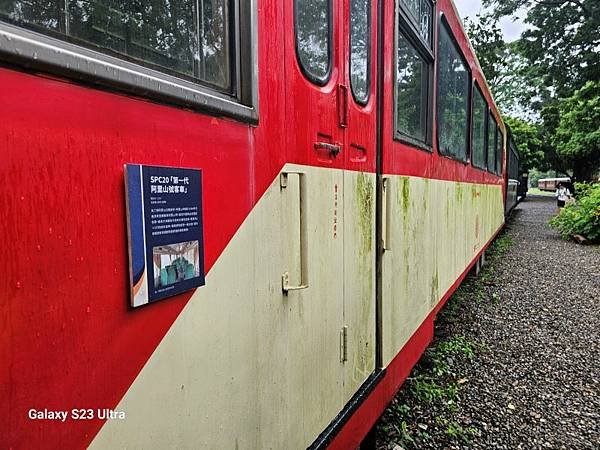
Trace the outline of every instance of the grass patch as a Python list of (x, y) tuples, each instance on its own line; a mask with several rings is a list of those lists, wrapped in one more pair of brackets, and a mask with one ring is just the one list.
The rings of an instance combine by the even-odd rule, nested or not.
[(547, 196), (553, 197), (555, 195), (554, 192), (543, 191), (537, 188), (529, 188), (528, 191), (528, 195), (532, 195)]

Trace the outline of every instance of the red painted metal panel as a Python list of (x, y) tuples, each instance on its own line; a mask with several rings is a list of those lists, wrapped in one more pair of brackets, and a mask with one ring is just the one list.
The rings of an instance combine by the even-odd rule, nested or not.
[(101, 422), (71, 421), (59, 425), (52, 421), (34, 422), (26, 417), (29, 408), (114, 407), (189, 298), (189, 293), (135, 312), (128, 310), (128, 272), (123, 183), (123, 164), (128, 162), (202, 168), (204, 172), (204, 218), (206, 225), (206, 267), (210, 268), (254, 203), (250, 168), (253, 142), (249, 128), (232, 122), (191, 113), (6, 70), (0, 70), (0, 96), (3, 100), (0, 133), (1, 150), (0, 177), (12, 188), (1, 191), (0, 200), (5, 218), (1, 235), (0, 257), (4, 263), (0, 286), (2, 317), (0, 359), (5, 363), (0, 370), (2, 427), (0, 447), (33, 448), (40, 446), (75, 447), (84, 444), (98, 428)]
[(377, 65), (377, 1), (371, 1), (370, 23), (371, 27), (371, 43), (370, 92), (367, 104), (363, 106), (356, 102), (352, 93), (350, 78), (350, 22), (351, 0), (343, 0), (344, 11), (343, 32), (344, 39), (343, 58), (345, 69), (344, 84), (347, 88), (348, 116), (348, 125), (345, 131), (344, 148), (344, 169), (374, 173), (376, 169), (376, 157), (377, 85), (378, 70)]
[[(434, 78), (433, 101), (434, 122), (433, 131), (433, 151), (429, 152), (405, 144), (393, 139), (394, 131), (394, 38), (395, 34), (393, 2), (385, 2), (384, 19), (384, 77), (383, 134), (384, 138), (383, 159), (383, 173), (476, 183), (495, 184), (502, 184), (502, 178), (464, 163), (443, 156), (438, 153), (437, 142), (437, 132), (435, 124), (437, 82)], [(492, 107), (495, 117), (500, 120), (500, 115), (496, 108), (484, 81), (484, 77), (473, 53), (468, 43), (468, 39), (463, 30), (458, 17), (450, 0), (441, 0), (437, 2), (434, 27), (437, 29), (439, 17), (443, 14), (450, 25), (451, 29), (461, 48), (471, 70), (473, 78), (479, 82), (485, 97)], [(437, 30), (435, 34), (434, 51), (437, 51)]]
[(289, 1), (285, 10), (285, 32), (282, 37), (285, 47), (286, 110), (287, 126), (284, 131), (287, 138), (288, 162), (331, 168), (343, 168), (343, 157), (331, 153), (326, 146), (314, 147), (319, 143), (337, 146), (343, 151), (344, 139), (343, 131), (338, 122), (338, 110), (340, 99), (339, 85), (343, 83), (344, 69), (341, 57), (343, 43), (337, 20), (340, 14), (339, 2), (331, 2), (330, 59), (329, 79), (322, 87), (310, 81), (303, 73), (297, 56), (295, 28), (294, 1)]
[(260, 65), (270, 69), (260, 71), (260, 125), (255, 128), (236, 122), (80, 86), (73, 83), (0, 68), (0, 177), (7, 187), (0, 192), (3, 222), (0, 234), (2, 269), (0, 286), (0, 448), (84, 448), (101, 427), (103, 421), (31, 421), (27, 416), (28, 409), (114, 408), (189, 299), (189, 293), (133, 311), (128, 308), (128, 270), (123, 177), (124, 162), (201, 168), (203, 172), (206, 271), (210, 268), (284, 163), (282, 118), (284, 99), (281, 35), (282, 9), (280, 2), (261, 2), (259, 25), (270, 33), (259, 33)]

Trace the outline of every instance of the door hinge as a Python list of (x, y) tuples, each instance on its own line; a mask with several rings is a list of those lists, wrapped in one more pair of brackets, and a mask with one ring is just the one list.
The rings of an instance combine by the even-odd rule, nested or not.
[(340, 360), (343, 364), (344, 363), (348, 360), (348, 352), (347, 348), (348, 340), (348, 326), (344, 326), (340, 332)]

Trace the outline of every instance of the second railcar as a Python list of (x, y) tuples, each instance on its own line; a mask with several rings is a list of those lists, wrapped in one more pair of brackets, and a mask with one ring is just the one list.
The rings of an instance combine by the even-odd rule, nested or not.
[(538, 180), (538, 189), (545, 191), (551, 191), (551, 192), (555, 191), (559, 183), (564, 183), (571, 184), (571, 179), (567, 177), (563, 177), (561, 178), (546, 178)]

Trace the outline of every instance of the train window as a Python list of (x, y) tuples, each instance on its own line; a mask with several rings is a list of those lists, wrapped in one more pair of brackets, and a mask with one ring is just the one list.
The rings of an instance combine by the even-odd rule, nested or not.
[(331, 23), (330, 0), (295, 0), (295, 22), (297, 55), (304, 74), (312, 81), (318, 84), (325, 84), (328, 80), (331, 67)]
[(490, 110), (489, 114), (488, 127), (487, 164), (487, 170), (492, 173), (495, 172), (495, 166), (496, 162), (495, 157), (495, 153), (497, 145), (497, 123), (493, 115)]
[(432, 27), (433, 5), (430, 0), (399, 0), (402, 6), (402, 10), (406, 12), (405, 16), (414, 27), (421, 39), (431, 47), (432, 41)]
[(438, 57), (438, 68), (437, 119), (438, 125), (438, 141), (440, 153), (462, 161), (467, 161), (469, 135), (468, 128), (469, 124), (468, 117), (470, 82), (470, 73), (457, 45), (454, 40), (446, 23), (443, 20), (440, 29)]
[(496, 144), (496, 168), (495, 172), (499, 175), (502, 174), (504, 143), (504, 136), (502, 132), (498, 126), (498, 134)]
[[(46, 1), (12, 0), (0, 2), (0, 34), (15, 36), (16, 44), (0, 44), (0, 52), (21, 60), (28, 56), (38, 64), (60, 69), (60, 74), (76, 72), (77, 78), (88, 75), (96, 82), (132, 88), (135, 92), (151, 93), (226, 112), (233, 110), (241, 116), (253, 109), (226, 105), (227, 101), (251, 107), (255, 96), (252, 92), (255, 79), (252, 68), (255, 57), (252, 42), (253, 16), (248, 3), (241, 0), (151, 0), (143, 2), (107, 0), (50, 0)], [(236, 20), (236, 16), (247, 18), (248, 23)], [(215, 96), (216, 91), (225, 95), (220, 97)]]
[(429, 73), (428, 64), (400, 31), (399, 33), (397, 47), (396, 96), (396, 129), (397, 133), (411, 137), (426, 144), (427, 136)]
[(486, 121), (488, 117), (488, 110), (486, 101), (477, 84), (474, 84), (473, 93), (472, 120), (472, 161), (473, 165), (484, 170), (486, 166)]
[[(431, 121), (431, 87), (433, 67), (433, 54), (430, 47), (432, 5), (428, 0), (414, 1), (400, 0), (396, 40), (395, 105), (395, 138), (428, 149), (431, 139), (430, 125)], [(417, 20), (422, 12), (430, 19), (423, 19), (423, 27), (428, 27), (430, 31), (424, 36)]]
[(355, 100), (360, 104), (364, 105), (368, 102), (370, 87), (370, 71), (371, 31), (370, 20), (371, 0), (351, 0), (350, 23), (350, 83)]

